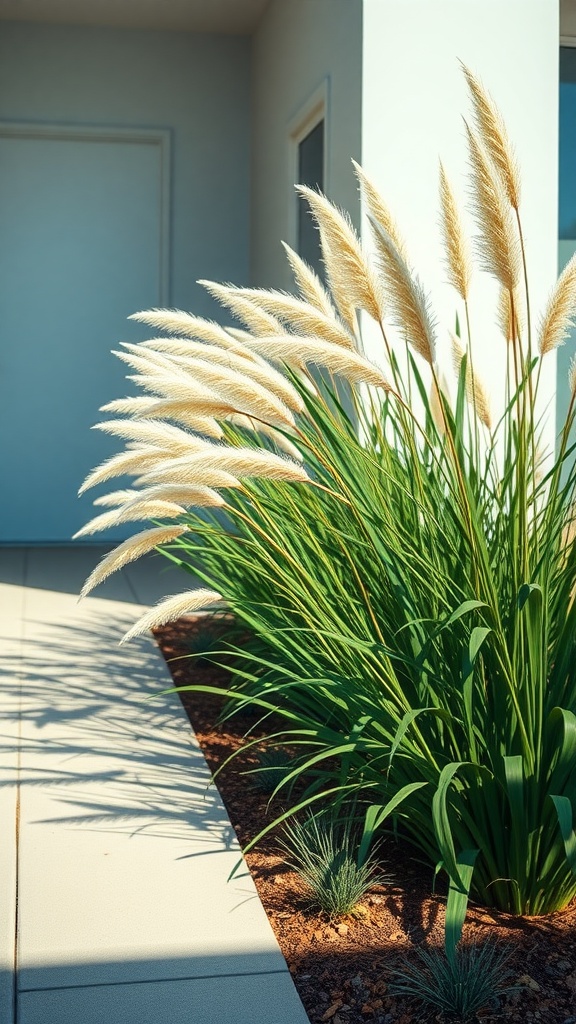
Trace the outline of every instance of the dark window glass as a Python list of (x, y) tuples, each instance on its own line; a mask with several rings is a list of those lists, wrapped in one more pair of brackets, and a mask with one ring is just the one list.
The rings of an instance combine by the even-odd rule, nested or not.
[[(324, 121), (322, 120), (303, 138), (298, 147), (298, 183), (324, 191)], [(298, 227), (297, 246), (299, 254), (319, 275), (323, 277), (323, 268), (321, 260), (321, 251), (318, 232), (310, 212), (309, 205), (305, 200), (298, 198)]]
[(560, 49), (559, 158), (559, 239), (576, 239), (576, 49), (564, 47)]

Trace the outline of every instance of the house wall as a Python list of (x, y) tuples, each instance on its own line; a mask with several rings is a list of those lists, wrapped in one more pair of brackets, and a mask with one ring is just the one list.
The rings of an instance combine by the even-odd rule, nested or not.
[(351, 210), (353, 218), (358, 215), (356, 186), (350, 159), (359, 157), (361, 144), (362, 30), (362, 0), (271, 0), (253, 40), (252, 222), (251, 274), (254, 284), (264, 287), (290, 287), (291, 278), (280, 240), (295, 244), (294, 147), (289, 138), (310, 99), (317, 91), (325, 88), (327, 100), (326, 123), (326, 192), (336, 203)]
[[(523, 190), (522, 215), (528, 260), (533, 322), (535, 326), (556, 274), (558, 169), (558, 0), (375, 0), (373, 0), (364, 0), (362, 71), (362, 164), (375, 180), (397, 218), (417, 270), (433, 298), (441, 339), (454, 324), (458, 297), (446, 283), (440, 254), (438, 220), (438, 164), (440, 156), (464, 206), (467, 200), (464, 178), (467, 162), (462, 116), (470, 116), (470, 107), (459, 60), (480, 77), (502, 111), (519, 160)], [(486, 274), (476, 274), (471, 303), (475, 340), (474, 357), (494, 393), (503, 381), (505, 345), (495, 325), (496, 285)], [(549, 400), (555, 389), (554, 356), (548, 358), (544, 392)], [(378, 357), (381, 345), (374, 334), (371, 351)], [(553, 419), (551, 415), (548, 440), (553, 436)]]
[(172, 135), (171, 281), (168, 302), (202, 314), (215, 312), (213, 303), (195, 283), (198, 278), (230, 279), (247, 284), (249, 272), (249, 115), (250, 49), (248, 37), (2, 22), (0, 30), (0, 119), (99, 125), (171, 128)]
[[(0, 486), (7, 497), (0, 510), (0, 543), (65, 542), (93, 515), (91, 492), (79, 500), (75, 492), (90, 469), (121, 448), (118, 440), (89, 429), (99, 418), (98, 407), (127, 392), (126, 367), (109, 353), (119, 341), (150, 336), (150, 329), (125, 320), (135, 310), (162, 304), (179, 306), (202, 315), (218, 315), (218, 307), (195, 282), (198, 277), (249, 281), (249, 119), (250, 47), (247, 38), (237, 37), (0, 22), (0, 121), (65, 126), (58, 131), (31, 129), (20, 139), (10, 125), (0, 129), (0, 205), (3, 209), (0, 236), (0, 360), (0, 435), (14, 439), (0, 451)], [(162, 129), (171, 142), (168, 198), (166, 202), (166, 165), (149, 129)], [(164, 220), (169, 219), (169, 275), (158, 273), (164, 262)], [(118, 540), (133, 529), (120, 527), (105, 540)], [(158, 279), (168, 277), (168, 288), (160, 289)]]

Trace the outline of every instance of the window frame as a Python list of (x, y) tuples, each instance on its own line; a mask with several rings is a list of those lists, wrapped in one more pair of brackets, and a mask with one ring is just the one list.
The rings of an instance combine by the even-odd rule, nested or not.
[(327, 75), (313, 91), (290, 120), (288, 127), (288, 151), (287, 164), (288, 170), (287, 191), (287, 218), (288, 232), (287, 243), (298, 252), (298, 204), (299, 200), (293, 187), (298, 184), (299, 160), (299, 147), (301, 143), (320, 122), (324, 121), (323, 136), (323, 176), (324, 190), (328, 195), (330, 186), (329, 179), (329, 161), (328, 157), (329, 139), (329, 78)]

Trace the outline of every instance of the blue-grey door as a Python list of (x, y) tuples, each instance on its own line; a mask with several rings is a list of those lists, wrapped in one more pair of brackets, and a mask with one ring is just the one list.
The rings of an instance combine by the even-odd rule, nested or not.
[(76, 491), (89, 469), (119, 448), (117, 442), (89, 428), (99, 419), (98, 406), (126, 393), (125, 368), (109, 353), (119, 340), (133, 340), (142, 329), (125, 320), (131, 311), (162, 304), (166, 273), (166, 134), (21, 126), (3, 124), (0, 133), (0, 543), (66, 542), (93, 513), (90, 494), (80, 501)]

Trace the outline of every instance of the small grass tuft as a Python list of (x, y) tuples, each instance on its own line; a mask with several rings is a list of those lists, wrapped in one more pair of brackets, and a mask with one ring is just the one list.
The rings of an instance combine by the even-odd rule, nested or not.
[(257, 753), (258, 767), (249, 772), (253, 777), (254, 784), (263, 792), (271, 795), (292, 769), (295, 761), (285, 749), (272, 747)]
[(407, 965), (398, 971), (397, 978), (389, 987), (390, 994), (410, 997), (420, 1000), (425, 1006), (442, 1012), (447, 1019), (462, 1024), (467, 1024), (476, 1019), (477, 1012), (488, 1007), (496, 1008), (500, 998), (512, 989), (506, 983), (507, 973), (505, 969), (509, 956), (509, 952), (493, 942), (488, 942), (483, 945), (474, 944), (457, 947), (453, 957), (448, 957), (443, 950), (418, 949), (416, 963)]
[(384, 884), (390, 880), (378, 872), (375, 854), (370, 854), (359, 864), (357, 857), (359, 842), (349, 822), (340, 820), (329, 812), (314, 816), (310, 815), (301, 821), (286, 825), (281, 846), (288, 865), (296, 871), (311, 891), (313, 902), (332, 919), (352, 913), (363, 896), (375, 884)]

